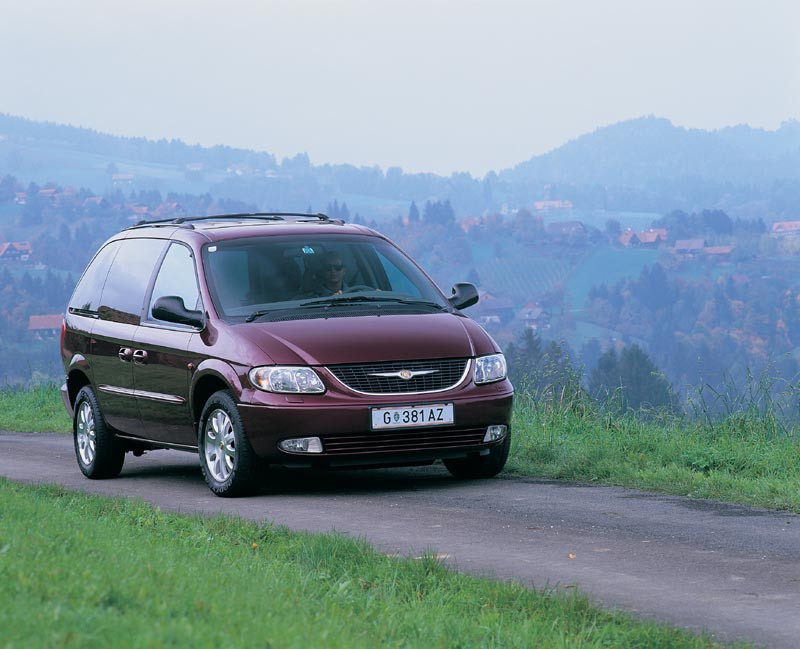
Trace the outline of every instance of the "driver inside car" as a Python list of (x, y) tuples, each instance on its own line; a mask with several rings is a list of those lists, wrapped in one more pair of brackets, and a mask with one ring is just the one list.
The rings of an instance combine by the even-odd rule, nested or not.
[(315, 283), (311, 290), (311, 295), (321, 297), (339, 295), (346, 291), (348, 287), (344, 280), (346, 270), (341, 257), (336, 251), (330, 251), (324, 255), (321, 265), (316, 269), (315, 276)]

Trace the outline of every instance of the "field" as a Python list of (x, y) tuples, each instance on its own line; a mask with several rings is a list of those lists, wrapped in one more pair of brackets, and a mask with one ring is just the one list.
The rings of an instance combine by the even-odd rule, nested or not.
[(494, 258), (482, 266), (480, 272), (482, 283), (492, 294), (512, 296), (519, 301), (542, 295), (562, 281), (569, 271), (569, 265), (561, 259), (553, 257), (535, 256), (509, 258)]
[[(0, 175), (9, 174), (33, 180), (41, 184), (57, 180), (62, 186), (71, 185), (76, 188), (86, 187), (99, 194), (114, 189), (106, 167), (112, 162), (117, 166), (117, 173), (131, 173), (135, 175), (135, 187), (156, 189), (199, 194), (206, 192), (212, 184), (223, 178), (223, 173), (207, 177), (201, 182), (187, 181), (182, 166), (143, 162), (113, 158), (106, 155), (94, 154), (51, 143), (41, 144), (30, 142), (23, 144), (16, 142), (0, 142)], [(17, 161), (13, 167), (3, 163), (15, 157)], [(126, 187), (126, 192), (132, 188)]]
[(638, 276), (643, 267), (651, 265), (657, 261), (659, 252), (655, 250), (645, 249), (623, 249), (606, 247), (592, 249), (584, 261), (569, 275), (566, 283), (568, 308), (579, 310), (583, 308), (591, 288), (602, 283), (611, 286), (626, 278)]

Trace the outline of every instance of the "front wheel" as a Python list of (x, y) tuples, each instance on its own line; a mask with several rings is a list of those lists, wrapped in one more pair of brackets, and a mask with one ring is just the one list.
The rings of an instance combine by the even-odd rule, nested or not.
[(510, 447), (510, 429), (504, 440), (492, 447), (487, 455), (455, 459), (444, 459), (443, 463), (447, 469), (454, 477), (462, 479), (480, 479), (493, 477), (501, 471), (506, 463)]
[(257, 485), (258, 469), (259, 462), (247, 439), (241, 417), (230, 391), (218, 391), (209, 398), (205, 405), (200, 419), (198, 447), (203, 475), (210, 489), (218, 496), (233, 497), (252, 493)]
[(124, 463), (125, 451), (121, 444), (105, 421), (93, 389), (87, 385), (82, 388), (78, 394), (75, 403), (73, 422), (74, 448), (79, 467), (85, 476), (92, 479), (104, 479), (118, 476)]

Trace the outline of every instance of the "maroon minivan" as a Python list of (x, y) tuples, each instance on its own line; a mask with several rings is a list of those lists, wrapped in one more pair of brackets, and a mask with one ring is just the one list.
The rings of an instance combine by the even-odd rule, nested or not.
[(453, 475), (464, 478), (492, 477), (502, 469), (508, 456), (513, 392), (502, 353), (489, 334), (459, 311), (477, 302), (477, 291), (471, 284), (457, 284), (448, 299), (415, 263), (383, 236), (370, 229), (312, 214), (243, 214), (139, 223), (114, 236), (97, 252), (78, 283), (65, 316), (60, 349), (67, 377), (61, 393), (73, 420), (75, 452), (81, 471), (89, 478), (113, 478), (121, 471), (125, 454), (165, 448), (198, 452), (204, 477), (216, 495), (231, 496), (253, 491), (265, 467), (271, 464), (304, 467), (366, 467), (428, 464), (440, 459)]

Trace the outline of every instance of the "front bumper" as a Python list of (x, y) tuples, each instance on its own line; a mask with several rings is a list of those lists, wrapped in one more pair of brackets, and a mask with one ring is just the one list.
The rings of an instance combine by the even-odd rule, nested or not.
[[(392, 405), (408, 404), (412, 405), (453, 403), (455, 424), (446, 426), (371, 430), (371, 407), (386, 405), (382, 398), (368, 399), (354, 399), (349, 403), (328, 404), (323, 396), (294, 403), (270, 404), (239, 404), (239, 409), (248, 438), (257, 455), (268, 462), (289, 465), (310, 465), (333, 466), (410, 464), (483, 453), (499, 442), (483, 443), (487, 426), (499, 424), (510, 425), (513, 394), (510, 384), (506, 390), (476, 390), (469, 396), (455, 397), (444, 394), (430, 395), (405, 395), (392, 398)], [(323, 443), (323, 452), (318, 454), (289, 453), (278, 449), (278, 442), (286, 438), (319, 436)]]

